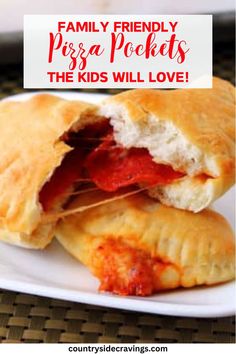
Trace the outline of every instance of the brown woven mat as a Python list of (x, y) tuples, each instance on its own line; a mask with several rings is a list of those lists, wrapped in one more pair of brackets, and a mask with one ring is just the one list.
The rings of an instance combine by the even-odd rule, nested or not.
[(64, 301), (51, 299), (6, 291), (0, 292), (0, 337), (3, 342), (47, 342), (56, 343), (60, 342), (109, 343), (130, 342), (135, 343), (167, 342), (196, 343), (209, 342), (224, 343), (234, 342), (234, 323), (233, 318), (209, 319), (201, 319), (161, 316), (137, 313), (92, 306)]
[[(1, 290), (0, 295), (0, 342), (48, 342), (55, 343), (59, 342), (70, 343), (76, 342), (105, 343), (131, 342), (142, 343), (160, 342), (201, 343), (235, 343), (235, 322), (233, 317), (214, 319), (201, 319), (161, 316), (117, 310), (45, 298)], [(234, 47), (232, 43), (215, 46), (214, 54), (214, 74), (234, 82)], [(22, 65), (16, 65), (0, 66), (0, 98), (10, 95), (25, 92), (22, 87)], [(109, 90), (110, 94), (119, 90)], [(93, 92), (97, 90), (89, 90)]]

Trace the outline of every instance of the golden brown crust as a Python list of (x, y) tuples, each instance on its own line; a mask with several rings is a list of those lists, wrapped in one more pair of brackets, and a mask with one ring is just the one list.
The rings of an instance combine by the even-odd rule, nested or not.
[[(32, 234), (39, 224), (41, 219), (42, 210), (38, 200), (38, 194), (44, 184), (50, 177), (55, 169), (61, 162), (64, 156), (71, 148), (59, 139), (65, 132), (69, 130), (75, 125), (84, 125), (84, 117), (88, 116), (87, 121), (93, 120), (92, 116), (96, 108), (95, 106), (87, 103), (76, 101), (68, 101), (52, 95), (44, 94), (39, 94), (27, 101), (23, 102), (16, 102), (4, 101), (0, 103), (0, 130), (1, 134), (0, 145), (1, 154), (0, 167), (0, 219), (4, 229), (21, 239), (21, 235), (26, 235), (29, 239), (29, 246), (36, 247), (28, 236)], [(49, 242), (45, 239), (45, 245)], [(14, 236), (11, 241), (14, 243)]]
[[(216, 212), (207, 209), (197, 214), (164, 206), (143, 195), (143, 194), (131, 197), (85, 211), (69, 217), (59, 223), (57, 227), (56, 234), (59, 241), (69, 252), (87, 266), (96, 276), (99, 272), (94, 261), (100, 246), (104, 248), (104, 241), (110, 240), (122, 242), (136, 250), (142, 251), (167, 265), (166, 270), (157, 281), (158, 285), (155, 290), (175, 288), (180, 286), (188, 287), (205, 284), (213, 284), (228, 281), (234, 278), (234, 239), (232, 231), (226, 220)], [(89, 204), (107, 196), (101, 193), (97, 193), (92, 196), (80, 196), (70, 207)], [(126, 277), (128, 269), (125, 269), (122, 277)], [(119, 257), (126, 257), (120, 253)]]

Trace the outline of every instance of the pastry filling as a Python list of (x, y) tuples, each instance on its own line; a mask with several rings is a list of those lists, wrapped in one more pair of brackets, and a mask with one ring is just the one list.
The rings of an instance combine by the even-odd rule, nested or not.
[(97, 248), (93, 258), (92, 269), (94, 271), (94, 275), (98, 277), (100, 281), (100, 285), (99, 290), (104, 291), (108, 291), (120, 295), (148, 296), (163, 288), (162, 283), (162, 279), (166, 270), (170, 265), (169, 263), (165, 263), (157, 258), (151, 256), (149, 253), (139, 249), (134, 248), (121, 240), (111, 239), (107, 239), (104, 243)]
[(175, 171), (172, 167), (154, 162), (148, 150), (144, 148), (125, 148), (115, 142), (113, 134), (113, 130), (107, 119), (100, 122), (87, 126), (77, 133), (70, 133), (63, 137), (64, 141), (74, 149), (65, 156), (60, 166), (55, 171), (52, 177), (43, 187), (40, 193), (39, 200), (42, 206), (45, 211), (51, 210), (58, 201), (67, 193), (72, 192), (72, 189), (83, 188), (84, 182), (93, 184), (99, 189), (109, 192), (115, 192), (124, 187), (139, 184), (149, 187), (155, 186), (159, 184), (168, 184), (185, 175), (181, 172)]

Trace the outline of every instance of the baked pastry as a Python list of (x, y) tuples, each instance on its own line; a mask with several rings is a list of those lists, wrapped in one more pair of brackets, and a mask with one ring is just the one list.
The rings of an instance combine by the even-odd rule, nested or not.
[(145, 190), (153, 197), (168, 205), (197, 212), (203, 209), (227, 190), (234, 182), (234, 87), (224, 80), (214, 78), (213, 89), (198, 89), (169, 91), (147, 90), (131, 90), (109, 98), (99, 107), (88, 103), (64, 100), (55, 96), (45, 94), (36, 96), (25, 102), (0, 102), (1, 155), (0, 168), (0, 239), (26, 247), (43, 248), (52, 240), (55, 223), (64, 215), (63, 210), (72, 193), (86, 191), (87, 185), (112, 193), (134, 185)]
[[(235, 249), (233, 233), (228, 223), (220, 214), (208, 209), (196, 214), (161, 205), (143, 193), (92, 208), (83, 212), (68, 216), (57, 224), (56, 235), (58, 240), (67, 251), (88, 267), (91, 271), (101, 281), (100, 290), (112, 292), (121, 295), (138, 295), (143, 296), (152, 294), (162, 290), (201, 285), (210, 285), (225, 282), (234, 278), (234, 257)], [(109, 198), (109, 194), (98, 191), (94, 193), (87, 193), (74, 200), (68, 210)]]
[[(45, 213), (54, 210), (59, 210), (61, 205), (65, 198), (65, 191), (72, 189), (72, 183), (77, 177), (78, 173), (73, 164), (75, 156), (69, 152), (74, 149), (66, 143), (66, 132), (82, 128), (86, 124), (92, 123), (96, 119), (94, 113), (96, 107), (88, 103), (64, 100), (52, 95), (40, 94), (25, 102), (19, 102), (1, 101), (0, 106), (0, 130), (1, 134), (0, 145), (1, 156), (0, 163), (0, 239), (21, 246), (33, 248), (43, 248), (52, 240), (55, 223), (41, 224), (42, 218)], [(63, 181), (57, 168), (60, 164), (64, 166), (71, 163), (70, 171), (65, 171)], [(54, 178), (54, 187), (49, 191), (47, 187), (47, 181)], [(62, 160), (67, 153), (67, 159)], [(49, 197), (51, 201), (49, 206)]]
[(133, 90), (124, 92), (107, 99), (100, 108), (100, 113), (110, 119), (110, 123), (113, 127), (115, 141), (126, 149), (135, 148), (144, 148), (148, 150), (155, 163), (171, 166), (174, 171), (183, 173), (167, 183), (159, 183), (153, 188), (149, 188), (149, 194), (158, 199), (163, 203), (174, 207), (198, 212), (206, 207), (233, 185), (234, 181), (235, 159), (235, 90), (232, 84), (219, 78), (213, 78), (213, 89), (152, 90)]

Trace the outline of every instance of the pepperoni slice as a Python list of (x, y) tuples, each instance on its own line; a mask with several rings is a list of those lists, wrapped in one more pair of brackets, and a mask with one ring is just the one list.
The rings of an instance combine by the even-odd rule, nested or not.
[(149, 186), (160, 184), (166, 184), (170, 183), (174, 180), (183, 176), (181, 172), (174, 171), (172, 167), (165, 165), (155, 163), (152, 158), (147, 149), (143, 148), (136, 148), (126, 149), (118, 145), (114, 142), (112, 134), (109, 134), (100, 145), (89, 154), (86, 159), (85, 166), (92, 181), (101, 189), (109, 192), (113, 192), (123, 187), (138, 183), (143, 183)]

